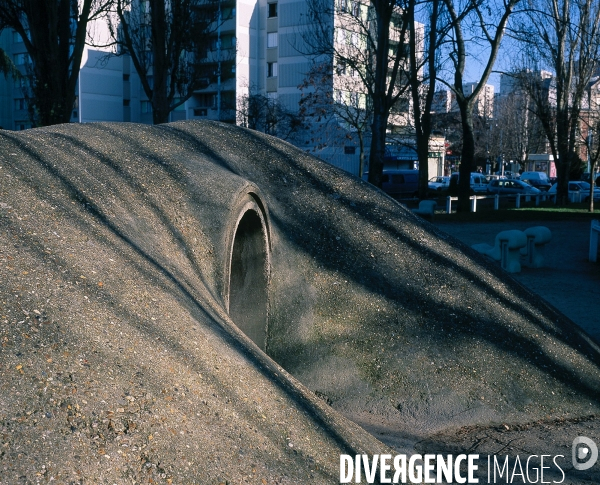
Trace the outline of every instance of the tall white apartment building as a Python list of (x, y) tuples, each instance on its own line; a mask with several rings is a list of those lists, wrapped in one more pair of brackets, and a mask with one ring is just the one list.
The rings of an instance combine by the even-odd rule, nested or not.
[[(208, 57), (214, 65), (213, 72), (220, 74), (220, 80), (213, 76), (206, 80), (206, 87), (197, 91), (186, 105), (186, 118), (191, 119), (206, 119), (236, 122), (236, 109), (239, 117), (240, 102), (254, 94), (273, 102), (289, 113), (297, 113), (303, 92), (300, 88), (314, 66), (313, 58), (303, 36), (311, 27), (309, 6), (307, 0), (222, 0), (221, 5), (221, 27), (215, 34)], [(332, 114), (328, 119), (312, 120), (312, 126), (302, 133), (297, 133), (289, 141), (348, 171), (358, 173), (359, 154), (358, 143), (353, 128)], [(366, 15), (368, 4), (357, 0), (330, 0), (337, 13), (327, 17), (332, 23), (332, 42), (343, 43), (361, 49), (361, 42), (365, 42), (360, 32), (353, 30), (343, 15)], [(356, 74), (334, 65), (334, 60), (329, 67), (333, 79), (327, 89), (331, 89), (331, 97), (339, 102), (350, 102), (364, 107), (365, 91)], [(410, 125), (410, 99), (407, 95), (404, 109), (395, 110), (390, 117), (390, 131), (401, 132), (396, 127)], [(392, 26), (391, 41), (399, 43), (399, 26)], [(419, 24), (421, 35), (423, 39), (423, 26)]]
[[(495, 90), (493, 85), (486, 84), (480, 92), (474, 104), (474, 114), (489, 119), (493, 118), (494, 110), (494, 92)], [(473, 93), (479, 83), (465, 83), (463, 86), (463, 91), (467, 96)]]
[(266, 96), (297, 110), (300, 94), (298, 89), (310, 67), (310, 61), (294, 49), (302, 19), (306, 19), (306, 2), (286, 0), (275, 1), (259, 0), (222, 0), (220, 4), (221, 25), (214, 33), (206, 61), (213, 66), (212, 75), (207, 77), (204, 88), (198, 90), (186, 104), (186, 119), (205, 119), (235, 122), (239, 99), (254, 94)]
[[(187, 118), (219, 119), (223, 121), (234, 122), (238, 99), (252, 94), (261, 95), (277, 101), (291, 110), (297, 111), (301, 95), (298, 87), (303, 81), (311, 66), (310, 60), (298, 50), (302, 41), (300, 33), (307, 20), (307, 1), (289, 0), (222, 0), (221, 5), (221, 27), (215, 34), (208, 57), (214, 65), (214, 75), (206, 81), (206, 88), (197, 91), (187, 105)], [(219, 81), (217, 73), (221, 74)]]
[[(297, 113), (302, 94), (299, 88), (314, 64), (304, 44), (302, 32), (309, 28), (309, 11), (307, 0), (219, 0), (220, 21), (211, 41), (205, 61), (209, 67), (202, 88), (197, 90), (190, 99), (171, 114), (170, 120), (193, 119), (205, 119), (236, 123), (241, 100), (251, 95), (259, 95), (278, 104), (290, 113)], [(127, 56), (110, 56), (101, 51), (86, 49), (79, 78), (78, 95), (71, 122), (113, 121), (152, 123), (152, 116), (150, 103), (143, 91), (133, 65)], [(341, 123), (339, 129), (333, 130), (326, 136), (319, 126), (291, 141), (342, 168), (357, 173), (359, 152), (352, 128)], [(31, 127), (24, 97), (20, 88), (11, 81), (0, 77), (0, 125), (7, 129), (25, 129)], [(27, 58), (23, 43), (14, 32), (5, 30), (0, 38), (1, 46), (12, 55), (18, 67), (24, 68)], [(390, 120), (390, 125), (408, 124), (409, 120), (402, 110), (396, 110)], [(331, 86), (332, 95), (340, 95), (337, 78), (344, 75), (335, 71), (332, 64), (331, 69), (334, 80)], [(348, 8), (368, 8), (357, 1), (347, 0)], [(365, 98), (358, 82), (356, 92), (344, 95)], [(333, 16), (333, 31), (340, 29), (339, 17)], [(319, 140), (314, 139), (315, 132), (320, 136)], [(405, 109), (408, 114), (410, 99)]]

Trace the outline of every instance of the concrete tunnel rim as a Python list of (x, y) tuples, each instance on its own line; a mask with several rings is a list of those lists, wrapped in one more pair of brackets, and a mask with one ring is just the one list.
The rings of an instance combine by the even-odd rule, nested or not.
[(234, 202), (231, 206), (230, 214), (225, 233), (226, 240), (225, 245), (226, 250), (225, 255), (223, 279), (223, 298), (225, 309), (231, 318), (231, 294), (232, 271), (235, 243), (242, 220), (250, 213), (255, 214), (259, 222), (262, 242), (262, 249), (264, 253), (264, 265), (262, 269), (264, 276), (265, 304), (264, 343), (257, 342), (246, 333), (233, 317), (231, 319), (238, 329), (257, 345), (262, 351), (266, 350), (268, 322), (270, 310), (269, 287), (271, 276), (271, 225), (267, 206), (258, 188), (250, 182), (233, 196)]

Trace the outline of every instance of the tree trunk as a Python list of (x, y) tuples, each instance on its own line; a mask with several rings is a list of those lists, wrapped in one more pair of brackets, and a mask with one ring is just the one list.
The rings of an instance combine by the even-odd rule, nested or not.
[(429, 175), (428, 171), (429, 165), (429, 137), (417, 135), (416, 139), (417, 151), (417, 155), (419, 162), (419, 199), (423, 199), (427, 197), (428, 189)]
[(457, 211), (462, 212), (469, 212), (471, 209), (471, 203), (470, 198), (471, 194), (470, 175), (474, 170), (475, 166), (475, 137), (473, 127), (473, 121), (470, 115), (472, 108), (471, 103), (459, 103), (459, 107), (461, 112), (461, 122), (463, 133), (463, 144), (461, 161), (459, 169), (458, 198)]
[(362, 129), (360, 129), (359, 131), (358, 129), (359, 149), (359, 173), (358, 175), (361, 180), (363, 178), (364, 170), (365, 153), (364, 140), (364, 133)]
[(377, 29), (376, 33), (377, 47), (374, 53), (375, 57), (375, 70), (372, 91), (373, 110), (372, 139), (369, 160), (369, 182), (381, 188), (387, 133), (387, 127), (391, 101), (391, 97), (388, 91), (388, 76), (391, 76), (391, 84), (395, 78), (393, 71), (389, 73), (390, 22), (395, 7), (386, 0), (377, 0), (372, 3), (376, 13), (376, 21)]
[(76, 88), (85, 41), (88, 21), (90, 15), (92, 0), (85, 0), (80, 3), (81, 11), (77, 18), (77, 23), (74, 30), (71, 16), (73, 3), (67, 0), (30, 0), (22, 2), (22, 14), (7, 23), (20, 34), (32, 62), (34, 79), (31, 87), (35, 112), (32, 109), (32, 122), (44, 126), (70, 122), (76, 96)]
[(387, 116), (385, 116), (380, 112), (375, 112), (374, 114), (372, 126), (372, 137), (369, 158), (369, 172), (368, 181), (372, 184), (378, 187), (381, 187), (384, 162), (387, 121)]
[(563, 206), (568, 203), (568, 186), (571, 157), (569, 147), (569, 134), (570, 132), (568, 118), (568, 108), (564, 108), (557, 111), (557, 146), (558, 158), (555, 162), (557, 170), (557, 204)]
[(427, 62), (429, 74), (429, 86), (425, 95), (425, 101), (423, 105), (421, 100), (422, 94), (421, 90), (422, 84), (417, 58), (417, 48), (418, 42), (415, 21), (416, 0), (410, 0), (408, 8), (408, 15), (410, 42), (409, 47), (411, 68), (410, 73), (410, 85), (413, 103), (417, 151), (419, 163), (419, 199), (426, 198), (428, 191), (429, 171), (429, 144), (431, 133), (431, 107), (435, 91), (437, 67), (436, 62), (436, 53), (438, 45), (437, 34), (439, 0), (431, 1), (431, 10), (427, 52)]
[(167, 16), (165, 10), (165, 0), (150, 0), (152, 20), (151, 24), (152, 34), (153, 58), (153, 84), (151, 101), (153, 113), (153, 124), (159, 124), (169, 122), (170, 104), (170, 100), (168, 94), (168, 65), (169, 59), (166, 51), (168, 26)]

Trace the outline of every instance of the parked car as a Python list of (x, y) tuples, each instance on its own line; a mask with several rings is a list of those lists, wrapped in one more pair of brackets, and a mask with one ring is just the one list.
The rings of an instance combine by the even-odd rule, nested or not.
[(522, 194), (529, 195), (536, 195), (540, 193), (540, 190), (520, 180), (512, 179), (496, 179), (491, 181), (490, 181), (487, 187), (487, 192), (491, 194), (510, 195)]
[[(568, 184), (568, 189), (569, 199), (574, 202), (589, 202), (590, 184), (584, 181), (570, 181)], [(594, 187), (594, 193), (593, 198), (595, 202), (600, 200), (600, 187)], [(549, 194), (557, 194), (557, 184), (554, 184), (548, 191)]]
[(393, 197), (409, 197), (418, 196), (418, 180), (419, 170), (384, 170), (382, 177), (382, 190)]
[[(402, 169), (384, 169), (382, 176), (382, 184), (381, 189), (389, 195), (395, 198), (410, 197), (414, 197), (418, 196), (418, 170)], [(363, 180), (368, 180), (368, 172), (363, 173)]]
[(523, 172), (521, 175), (520, 180), (524, 182), (528, 183), (532, 186), (541, 190), (546, 191), (550, 189), (552, 185), (549, 180), (548, 175), (544, 172), (531, 171), (527, 172)]
[[(476, 193), (485, 192), (488, 185), (488, 181), (485, 175), (475, 172), (470, 174), (470, 186), (472, 191)], [(460, 173), (456, 172), (450, 175), (450, 188), (458, 187), (459, 178), (459, 174)]]
[(441, 191), (442, 190), (448, 189), (450, 182), (450, 176), (437, 176), (431, 178), (428, 183), (429, 190)]
[(508, 178), (517, 179), (521, 176), (518, 172), (514, 172), (506, 170), (505, 170), (503, 174), (501, 171), (498, 171), (494, 174), (502, 178)]
[(499, 175), (489, 174), (490, 175), (486, 175), (486, 178), (489, 184), (492, 180), (502, 179), (506, 179), (507, 177)]
[[(600, 175), (596, 172), (593, 177), (595, 185), (599, 187), (600, 187)], [(590, 173), (588, 172), (584, 172), (582, 176), (582, 180), (588, 182), (590, 182)]]

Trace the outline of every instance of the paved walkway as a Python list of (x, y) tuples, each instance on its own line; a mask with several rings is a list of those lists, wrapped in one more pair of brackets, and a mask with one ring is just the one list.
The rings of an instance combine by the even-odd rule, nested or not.
[(508, 229), (516, 229), (523, 230), (534, 225), (544, 225), (552, 231), (552, 240), (545, 248), (546, 267), (535, 269), (523, 267), (522, 271), (512, 275), (520, 282), (544, 298), (600, 342), (600, 263), (592, 263), (588, 261), (590, 226), (590, 222), (574, 221), (561, 221), (559, 222), (531, 222), (519, 223), (515, 222), (497, 223), (448, 223), (436, 222), (436, 226), (469, 245), (480, 243), (493, 244), (496, 233)]

